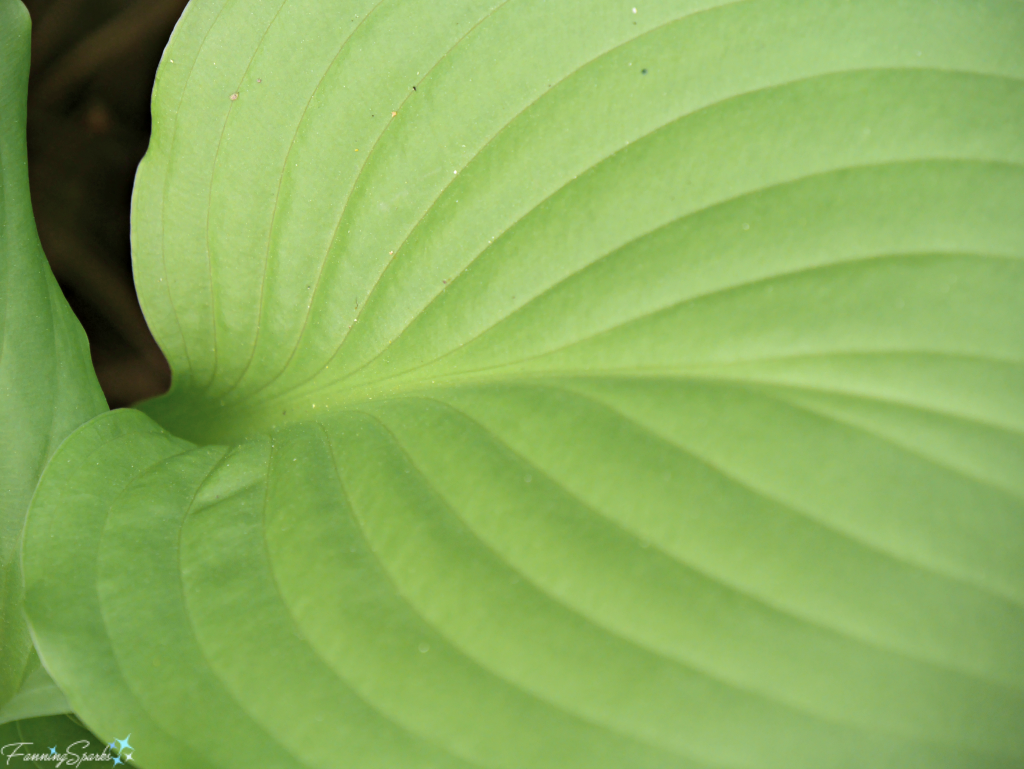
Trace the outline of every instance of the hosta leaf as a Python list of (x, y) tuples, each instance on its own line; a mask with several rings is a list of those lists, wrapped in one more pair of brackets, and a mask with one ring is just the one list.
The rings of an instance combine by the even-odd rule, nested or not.
[[(92, 766), (96, 758), (80, 760), (87, 755), (93, 757), (104, 754), (104, 744), (91, 735), (73, 716), (60, 715), (27, 719), (19, 722), (0, 725), (0, 747), (7, 766), (34, 767), (41, 769), (50, 769), (54, 766)], [(32, 756), (41, 756), (40, 760), (25, 760)], [(59, 757), (64, 757), (63, 763), (57, 764)]]
[(71, 709), (63, 693), (41, 665), (36, 654), (32, 654), (19, 691), (0, 711), (0, 724), (25, 719), (69, 713)]
[(37, 236), (29, 194), (26, 159), (25, 128), (30, 29), (29, 15), (19, 0), (0, 0), (0, 338), (0, 560), (0, 712), (17, 691), (28, 673), (37, 666), (24, 616), (19, 547), (28, 503), (46, 461), (60, 443), (74, 428), (107, 408), (90, 363), (87, 341), (50, 271)]
[(1019, 302), (1024, 283), (1024, 7), (1018, 2), (662, 2), (633, 6), (616, 2), (239, 0), (190, 4), (165, 53), (154, 93), (154, 137), (136, 184), (133, 221), (136, 280), (146, 314), (175, 371), (171, 393), (136, 410), (102, 415), (78, 430), (53, 458), (34, 499), (25, 540), (27, 606), (44, 660), (85, 722), (103, 736), (130, 731), (145, 767), (941, 767), (1019, 767), (1024, 757), (1024, 328)]

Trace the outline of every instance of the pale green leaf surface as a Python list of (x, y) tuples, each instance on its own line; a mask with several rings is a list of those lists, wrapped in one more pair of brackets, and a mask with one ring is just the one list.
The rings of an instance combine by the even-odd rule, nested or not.
[(0, 711), (0, 724), (25, 719), (69, 713), (71, 709), (63, 693), (39, 662), (37, 655), (32, 654), (29, 667), (18, 692)]
[(832, 767), (1018, 767), (1024, 764), (1024, 209), (1024, 10), (1020, 2), (663, 2), (634, 6), (622, 2), (236, 0), (190, 4), (165, 53), (155, 87), (153, 143), (137, 177), (132, 224), (136, 279), (146, 315), (175, 372), (171, 393), (136, 410), (104, 414), (78, 430), (52, 460), (35, 497), (24, 544), (28, 610), (45, 662), (86, 724), (104, 736), (131, 730), (147, 767)]
[[(58, 764), (49, 749), (54, 748), (57, 755), (67, 757), (60, 766), (96, 766), (95, 759), (79, 760), (86, 755), (95, 757), (104, 753), (104, 745), (84, 728), (73, 715), (54, 715), (45, 717), (38, 717), (0, 725), (0, 748), (6, 748), (4, 755), (8, 766), (31, 767), (38, 769), (51, 769)], [(26, 760), (26, 756), (42, 756), (41, 760)], [(99, 765), (109, 765), (109, 759)]]
[[(91, 365), (86, 336), (67, 304), (49, 268), (36, 233), (28, 187), (25, 129), (30, 31), (29, 15), (19, 0), (0, 0), (0, 573), (0, 711), (25, 683), (30, 690), (35, 687), (24, 678), (38, 665), (24, 616), (20, 560), (21, 536), (29, 501), (47, 459), (69, 433), (87, 420), (107, 408)], [(42, 712), (53, 712), (55, 699)]]

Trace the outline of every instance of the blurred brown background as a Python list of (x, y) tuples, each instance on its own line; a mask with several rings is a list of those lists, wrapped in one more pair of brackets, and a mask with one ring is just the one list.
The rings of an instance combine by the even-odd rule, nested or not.
[(24, 0), (33, 20), (32, 56), (29, 95), (28, 128), (29, 169), (32, 197), (40, 238), (57, 280), (88, 335), (97, 374), (111, 407), (124, 406), (167, 390), (170, 370), (146, 326), (139, 307), (131, 276), (129, 232), (130, 199), (135, 170), (146, 149), (150, 127), (149, 99), (155, 71), (166, 40), (186, 4), (185, 0)]

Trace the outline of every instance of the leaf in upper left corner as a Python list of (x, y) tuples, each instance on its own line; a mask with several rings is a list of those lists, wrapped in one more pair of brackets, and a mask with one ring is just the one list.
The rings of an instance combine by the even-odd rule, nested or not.
[(33, 649), (23, 611), (23, 588), (20, 571), (20, 541), (26, 510), (42, 469), (61, 441), (78, 426), (107, 407), (90, 362), (88, 342), (49, 268), (36, 231), (29, 192), (25, 130), (31, 23), (21, 0), (0, 0), (0, 340), (0, 509), (0, 708), (7, 704), (31, 676)]

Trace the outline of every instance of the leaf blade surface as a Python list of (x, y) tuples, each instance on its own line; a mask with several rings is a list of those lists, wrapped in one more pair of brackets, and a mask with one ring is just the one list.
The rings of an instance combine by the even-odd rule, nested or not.
[[(136, 278), (147, 316), (175, 371), (172, 392), (137, 411), (105, 415), (77, 432), (44, 479), (30, 520), (25, 560), (33, 627), (73, 705), (100, 734), (132, 725), (150, 746), (145, 764), (243, 766), (257, 754), (270, 766), (684, 767), (1017, 766), (1024, 756), (1024, 487), (1024, 327), (1018, 305), (1024, 283), (1024, 66), (1020, 4), (792, 2), (588, 4), (586, 10), (524, 1), (323, 3), (193, 3), (166, 51), (154, 94), (154, 139), (137, 181), (133, 222)], [(78, 554), (62, 573), (92, 575), (71, 587), (43, 569), (42, 544), (64, 498), (82, 512), (60, 540)], [(84, 466), (100, 450), (117, 469), (115, 483)], [(63, 617), (46, 608), (75, 598), (83, 611)]]

